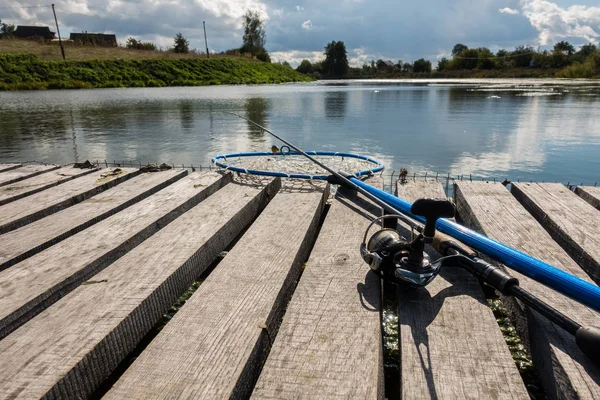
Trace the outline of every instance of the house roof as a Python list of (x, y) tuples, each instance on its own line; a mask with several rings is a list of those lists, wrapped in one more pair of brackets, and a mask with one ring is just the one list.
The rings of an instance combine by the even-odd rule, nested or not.
[(37, 37), (48, 39), (54, 39), (55, 35), (55, 32), (50, 31), (50, 28), (46, 26), (17, 26), (17, 27), (13, 35), (16, 37), (24, 38), (28, 38)]
[(394, 63), (393, 62), (389, 60), (385, 61), (384, 60), (380, 60), (378, 63), (378, 65), (383, 64), (388, 67), (393, 67), (394, 65)]

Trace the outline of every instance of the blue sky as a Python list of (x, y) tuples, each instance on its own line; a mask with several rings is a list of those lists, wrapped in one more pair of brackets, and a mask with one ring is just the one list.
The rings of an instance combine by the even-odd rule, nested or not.
[[(315, 61), (321, 58), (325, 44), (332, 40), (341, 40), (345, 42), (351, 64), (358, 66), (372, 59), (404, 60), (410, 62), (422, 57), (434, 62), (442, 56), (448, 56), (454, 44), (460, 42), (472, 47), (486, 46), (495, 51), (501, 48), (511, 49), (520, 44), (547, 47), (560, 40), (567, 40), (577, 46), (592, 41), (597, 44), (600, 39), (600, 3), (588, 0), (569, 1), (565, 0), (461, 0), (450, 2), (443, 0), (426, 0), (406, 2), (394, 0), (346, 0), (328, 1), (306, 0), (95, 0), (55, 0), (62, 34), (81, 31), (115, 33), (122, 43), (129, 36), (152, 41), (165, 48), (171, 45), (174, 34), (180, 31), (190, 40), (192, 47), (204, 49), (202, 21), (206, 20), (210, 51), (220, 51), (239, 46), (241, 41), (241, 17), (247, 8), (258, 11), (264, 17), (267, 36), (267, 48), (275, 61), (287, 61), (295, 65), (304, 58)], [(0, 19), (13, 24), (53, 25), (51, 8), (39, 0), (7, 0), (0, 7)], [(45, 5), (38, 8), (23, 8), (34, 5)]]

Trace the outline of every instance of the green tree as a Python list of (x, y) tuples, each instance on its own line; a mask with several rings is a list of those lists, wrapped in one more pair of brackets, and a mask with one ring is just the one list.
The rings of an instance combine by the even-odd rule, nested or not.
[(437, 71), (442, 71), (447, 70), (448, 67), (450, 62), (446, 57), (442, 57), (439, 61), (438, 59)]
[(535, 51), (533, 47), (529, 46), (518, 46), (510, 54), (515, 66), (518, 67), (529, 67), (533, 58)]
[(411, 72), (413, 69), (413, 65), (409, 63), (404, 63), (402, 68), (403, 72)]
[(454, 56), (452, 64), (455, 69), (464, 69), (471, 70), (476, 68), (479, 59), (479, 55), (477, 49), (467, 49)]
[(456, 56), (462, 53), (463, 51), (468, 50), (468, 47), (466, 45), (458, 43), (458, 44), (455, 45), (452, 50), (452, 55), (455, 56)]
[(478, 54), (477, 67), (479, 69), (484, 69), (489, 70), (494, 69), (495, 65), (493, 57), (494, 57), (493, 53), (487, 48), (483, 47), (477, 49)]
[(174, 39), (174, 43), (173, 52), (178, 53), (189, 53), (189, 44), (188, 40), (184, 38), (184, 37), (181, 33), (177, 33), (177, 34)]
[(13, 36), (15, 29), (15, 25), (4, 23), (0, 20), (0, 38), (9, 37)]
[(263, 21), (257, 11), (248, 10), (243, 17), (243, 45), (241, 51), (244, 52), (250, 53), (254, 56), (262, 52), (266, 53), (265, 47), (266, 39), (266, 35), (263, 24)]
[(155, 44), (150, 42), (143, 42), (132, 37), (129, 37), (126, 42), (126, 48), (130, 49), (143, 50), (156, 51), (157, 49)]
[(291, 68), (291, 67), (290, 63), (286, 61), (282, 61), (281, 63), (282, 65), (287, 67), (290, 68)]
[(347, 57), (347, 53), (345, 45), (343, 41), (332, 41), (325, 46), (325, 59), (323, 62), (323, 72), (329, 76), (342, 77), (347, 74), (349, 67)]
[(313, 67), (310, 61), (305, 59), (304, 59), (297, 68), (297, 71), (301, 73), (307, 74), (312, 72), (313, 68)]
[(575, 50), (574, 46), (570, 44), (571, 43), (564, 41), (563, 41), (556, 43), (554, 46), (554, 52), (559, 53), (559, 52), (565, 55), (570, 56), (574, 54)]
[(578, 52), (583, 58), (587, 58), (587, 57), (595, 52), (596, 52), (597, 48), (593, 43), (589, 43), (581, 46), (579, 51)]
[(432, 65), (430, 61), (423, 58), (416, 60), (413, 64), (413, 72), (418, 73), (430, 73), (432, 68)]
[(499, 68), (507, 68), (511, 66), (511, 61), (509, 57), (509, 52), (504, 49), (500, 49), (496, 54), (496, 66)]

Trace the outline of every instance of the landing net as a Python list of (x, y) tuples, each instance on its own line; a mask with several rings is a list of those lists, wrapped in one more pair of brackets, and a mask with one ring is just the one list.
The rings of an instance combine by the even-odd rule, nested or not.
[[(211, 160), (214, 165), (225, 170), (256, 175), (301, 179), (320, 180), (326, 180), (330, 174), (298, 152), (293, 151), (281, 152), (276, 153), (266, 152), (251, 152), (217, 155)], [(358, 176), (371, 175), (383, 170), (384, 166), (381, 162), (370, 157), (350, 153), (318, 151), (307, 151), (306, 153), (337, 172), (341, 171)]]

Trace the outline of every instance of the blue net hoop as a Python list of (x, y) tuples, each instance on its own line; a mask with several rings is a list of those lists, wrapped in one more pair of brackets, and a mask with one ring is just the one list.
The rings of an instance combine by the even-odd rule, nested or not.
[[(230, 171), (241, 173), (264, 176), (269, 176), (298, 179), (321, 180), (327, 180), (329, 175), (317, 175), (301, 173), (291, 173), (250, 169), (227, 164), (227, 159), (246, 157), (279, 156), (283, 157), (290, 156), (299, 156), (302, 154), (293, 150), (288, 152), (279, 152), (275, 153), (269, 152), (247, 152), (218, 155), (212, 158), (211, 162), (217, 167)], [(383, 170), (384, 166), (382, 162), (370, 157), (352, 153), (323, 151), (306, 151), (307, 154), (313, 156), (322, 156), (335, 157), (355, 159), (365, 162), (374, 168), (363, 169), (359, 171), (343, 171), (355, 175), (356, 177), (372, 175)]]

